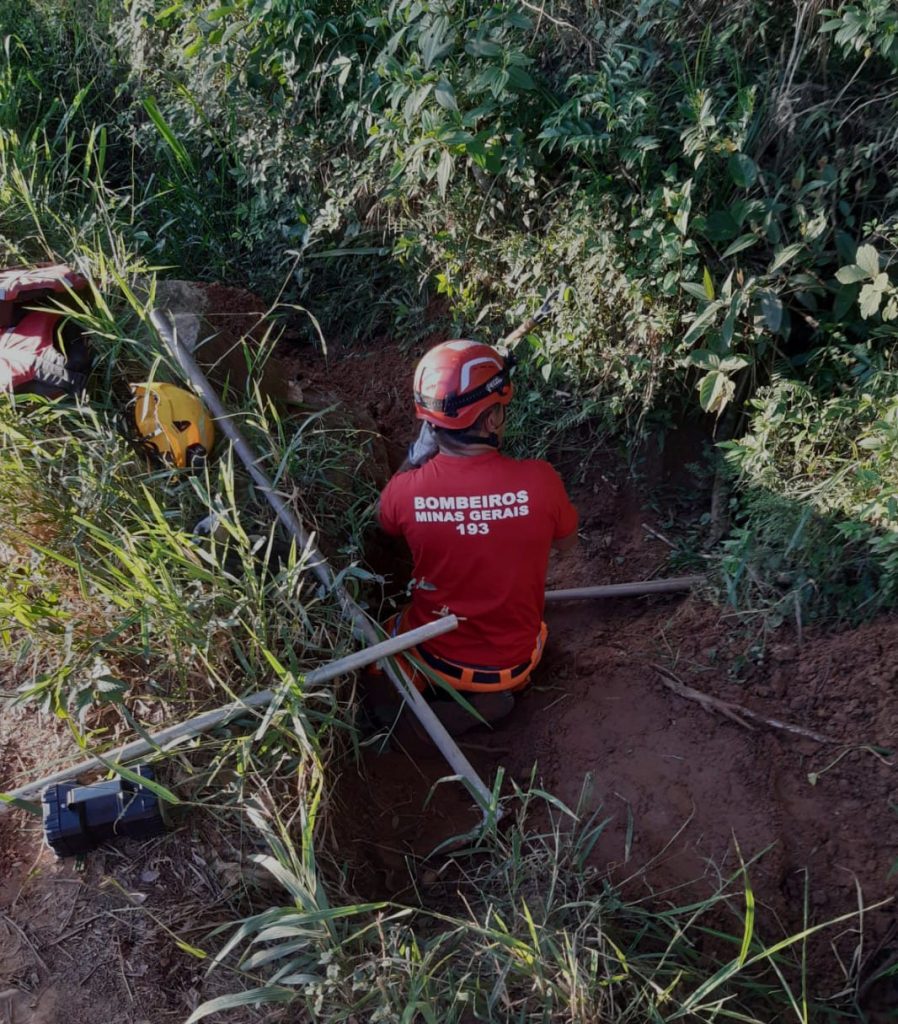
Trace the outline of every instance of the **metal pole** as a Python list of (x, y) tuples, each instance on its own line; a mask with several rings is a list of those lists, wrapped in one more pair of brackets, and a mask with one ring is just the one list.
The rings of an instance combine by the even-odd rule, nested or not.
[[(72, 781), (86, 772), (107, 769), (110, 761), (124, 763), (146, 756), (169, 744), (207, 732), (232, 720), (249, 710), (266, 706), (275, 698), (276, 691), (269, 689), (251, 694), (244, 698), (159, 731), (144, 739), (130, 742), (103, 755), (103, 760), (92, 758), (1, 795), (10, 801), (25, 800), (38, 795), (46, 786)], [(434, 622), (386, 640), (315, 669), (303, 677), (304, 686), (313, 686), (333, 679), (405, 650), (424, 640), (443, 634), (457, 628), (458, 620), (455, 616), (447, 616)], [(0, 814), (9, 809), (8, 803), (0, 801)]]
[(701, 575), (667, 579), (557, 590), (545, 592), (546, 603), (585, 599), (631, 597), (688, 590), (706, 580)]
[[(259, 466), (259, 459), (253, 451), (189, 351), (179, 342), (168, 318), (158, 310), (151, 310), (150, 320), (216, 420), (216, 424), (230, 439), (239, 457), (285, 527), (310, 557), (310, 567), (327, 590), (335, 594), (345, 614), (370, 645), (379, 640), (376, 626), (350, 596), (343, 586), (335, 586), (333, 574), (326, 560), (312, 542), (298, 518), (286, 501), (275, 489), (270, 479)], [(385, 667), (386, 673), (454, 772), (468, 782), (486, 814), (491, 798), (491, 792), (424, 699), (404, 673), (387, 663)]]

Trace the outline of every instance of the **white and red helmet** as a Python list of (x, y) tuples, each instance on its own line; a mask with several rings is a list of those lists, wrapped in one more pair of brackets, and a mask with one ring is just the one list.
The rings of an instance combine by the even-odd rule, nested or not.
[(511, 400), (513, 393), (510, 375), (514, 362), (513, 355), (504, 356), (491, 346), (470, 340), (449, 340), (434, 346), (419, 362), (414, 374), (414, 398), (417, 417), (443, 429), (462, 430), (470, 427), (485, 410), (496, 404), (507, 405)]
[(30, 392), (53, 398), (83, 391), (92, 361), (83, 330), (69, 318), (61, 302), (54, 302), (50, 309), (29, 308), (88, 287), (88, 282), (83, 276), (65, 265), (28, 268), (13, 268), (0, 272), (0, 392)]

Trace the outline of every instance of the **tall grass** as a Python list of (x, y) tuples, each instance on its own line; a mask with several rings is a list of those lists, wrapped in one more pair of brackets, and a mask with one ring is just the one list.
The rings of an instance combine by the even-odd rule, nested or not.
[[(236, 136), (248, 146), (266, 136), (207, 114), (201, 102), (221, 84), (206, 64), (194, 97), (174, 72), (185, 51), (166, 51), (158, 74), (171, 76), (165, 105), (146, 93), (147, 62), (123, 69), (109, 27), (159, 47), (161, 39), (111, 6), (14, 2), (0, 15), (5, 42), (0, 69), (0, 235), (7, 262), (60, 257), (78, 265), (93, 281), (91, 298), (77, 314), (99, 359), (85, 404), (0, 397), (0, 510), (3, 526), (2, 658), (21, 696), (42, 702), (68, 721), (79, 745), (103, 751), (123, 732), (140, 731), (255, 689), (280, 683), (286, 699), (261, 734), (231, 733), (204, 741), (170, 769), (198, 804), (239, 829), (252, 818), (272, 849), (258, 861), (288, 891), (289, 906), (259, 908), (233, 931), (214, 957), (221, 964), (235, 955), (255, 990), (225, 999), (193, 1015), (254, 1003), (287, 1003), (284, 1019), (441, 1021), (619, 1021), (812, 1019), (800, 964), (791, 958), (814, 929), (780, 942), (759, 936), (746, 870), (701, 904), (667, 909), (628, 902), (592, 872), (588, 856), (603, 825), (562, 809), (539, 825), (526, 813), (537, 798), (519, 792), (519, 815), (510, 831), (492, 831), (455, 862), (456, 880), (428, 894), (429, 911), (363, 903), (331, 886), (320, 866), (321, 816), (327, 810), (328, 761), (335, 746), (355, 737), (351, 701), (343, 689), (308, 692), (302, 671), (348, 648), (353, 640), (333, 601), (308, 581), (305, 552), (293, 549), (279, 565), (267, 558), (278, 539), (269, 514), (224, 444), (200, 477), (150, 466), (121, 434), (129, 381), (178, 378), (145, 324), (153, 274), (175, 263), (212, 278), (252, 255), (268, 274), (279, 272), (285, 246), (320, 250), (322, 273), (299, 266), (298, 293), (317, 281), (336, 305), (352, 296), (335, 325), (356, 324), (376, 306), (380, 325), (386, 279), (403, 316), (419, 301), (418, 273), (432, 270), (462, 324), (501, 322), (470, 276), (494, 250), (492, 237), (441, 232), (420, 180), (399, 189), (409, 167), (378, 173), (420, 142), (414, 116), (380, 147), (359, 183), (356, 143), (342, 138), (330, 169), (342, 185), (331, 198), (280, 182), (267, 193), (264, 175), (276, 173), (270, 154), (229, 151)], [(577, 217), (536, 248), (518, 234), (507, 242), (501, 295), (543, 286), (532, 267), (561, 250), (575, 267), (587, 261), (591, 285), (548, 348), (533, 343), (549, 380), (561, 353), (580, 360), (587, 320), (601, 318), (609, 381), (625, 385), (624, 400), (599, 388), (570, 421), (624, 414), (628, 399), (659, 387), (657, 350), (634, 352), (621, 342), (620, 320), (641, 311), (638, 336), (649, 347), (676, 319), (677, 301), (644, 299), (643, 283), (657, 269), (648, 257), (633, 280), (614, 263), (624, 222), (611, 218), (583, 244), (574, 235), (605, 202), (591, 190)], [(347, 561), (361, 549), (374, 495), (359, 470), (364, 454), (354, 430), (337, 430), (317, 418), (291, 423), (250, 389), (228, 400), (282, 486)], [(485, 189), (469, 165), (491, 169), (490, 151), (452, 152), (468, 185), (449, 204), (458, 216), (477, 206), (487, 233), (500, 223), (506, 201), (524, 218), (546, 164), (511, 145), (505, 178)], [(262, 97), (289, 69), (258, 48), (266, 19), (249, 19), (245, 70)], [(344, 102), (339, 73), (326, 72), (314, 100), (333, 113), (335, 88), (354, 122), (387, 134), (391, 113)], [(327, 23), (317, 16), (308, 34), (296, 29), (309, 54), (338, 59)], [(421, 230), (393, 237), (396, 262), (383, 269), (384, 225), (409, 228), (409, 211), (422, 213)], [(192, 525), (213, 511), (219, 527), (210, 541), (195, 538)], [(674, 207), (638, 230), (669, 236)], [(365, 224), (364, 202), (383, 189), (376, 228)], [(182, 4), (173, 4), (157, 29), (175, 31)], [(316, 133), (302, 160), (331, 151)], [(362, 261), (343, 292), (344, 259)], [(599, 141), (581, 143), (595, 171)], [(505, 106), (528, 114), (528, 99), (515, 96)], [(392, 82), (404, 105), (410, 85)], [(258, 108), (249, 101), (238, 108), (242, 119)], [(568, 124), (557, 145), (573, 145)], [(296, 141), (279, 138), (278, 155)]]
[(796, 934), (776, 939), (762, 935), (746, 864), (705, 899), (680, 906), (664, 900), (626, 902), (590, 868), (590, 854), (609, 820), (572, 811), (540, 791), (518, 791), (506, 810), (514, 814), (512, 825), (490, 831), (448, 863), (441, 882), (427, 894), (428, 910), (382, 903), (334, 906), (324, 901), (305, 847), (296, 849), (276, 819), (253, 814), (272, 851), (255, 858), (289, 894), (290, 902), (237, 922), (209, 967), (237, 966), (250, 986), (238, 995), (218, 997), (198, 1007), (186, 1024), (218, 1011), (253, 1004), (287, 1003), (287, 1015), (319, 1020), (424, 1021), (430, 1024), (460, 1024), (472, 1020), (549, 1024), (553, 1022), (743, 1021), (747, 1024), (817, 1020), (824, 1007), (808, 999), (805, 969), (806, 943), (826, 925), (805, 926)]

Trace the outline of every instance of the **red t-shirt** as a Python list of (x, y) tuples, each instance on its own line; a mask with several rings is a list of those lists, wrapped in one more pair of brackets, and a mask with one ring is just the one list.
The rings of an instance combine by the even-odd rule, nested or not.
[(552, 541), (569, 536), (577, 529), (578, 516), (556, 471), (545, 460), (514, 460), (495, 451), (473, 456), (452, 456), (441, 453), (420, 468), (393, 476), (380, 497), (380, 522), (385, 531), (404, 538), (412, 551), (415, 579), (411, 604), (403, 619), (403, 630), (419, 627), (450, 611), (462, 620), (458, 628), (426, 643), (432, 653), (463, 664), (509, 669), (528, 660), (533, 651), (543, 612), (546, 570)]

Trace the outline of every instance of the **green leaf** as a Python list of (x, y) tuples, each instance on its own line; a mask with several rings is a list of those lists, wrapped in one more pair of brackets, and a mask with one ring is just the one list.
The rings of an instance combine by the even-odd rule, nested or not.
[(437, 171), (437, 182), (441, 197), (445, 197), (448, 185), (454, 169), (454, 161), (452, 155), (449, 150), (444, 150), (440, 159)]
[(863, 319), (868, 319), (876, 314), (880, 306), (882, 295), (882, 291), (873, 284), (867, 284), (861, 289), (860, 296), (860, 314)]
[(865, 271), (869, 277), (874, 278), (879, 274), (880, 270), (879, 256), (877, 250), (870, 244), (859, 246), (855, 256), (855, 261), (858, 266)]
[(505, 25), (525, 30), (529, 30), (533, 24), (532, 19), (525, 15), (515, 11), (511, 11), (505, 15), (504, 20)]
[(704, 221), (704, 233), (706, 238), (713, 242), (722, 242), (730, 240), (738, 234), (740, 226), (730, 210), (716, 210), (708, 214)]
[(191, 159), (185, 147), (175, 135), (166, 121), (154, 97), (147, 97), (143, 104), (144, 108), (168, 147), (178, 164), (183, 169), (192, 173), (194, 169)]
[(451, 36), (447, 39), (449, 31), (449, 20), (444, 16), (436, 18), (430, 30), (422, 34), (419, 38), (418, 43), (423, 60), (425, 70), (430, 70), (434, 63), (451, 54), (454, 48)]
[(94, 82), (90, 82), (78, 91), (78, 92), (68, 105), (65, 113), (56, 129), (55, 137), (58, 140), (64, 137), (67, 128), (73, 118), (82, 104), (85, 98), (89, 93)]
[(707, 369), (718, 369), (720, 366), (720, 357), (715, 353), (706, 349), (695, 349), (688, 355), (688, 362), (692, 365), (698, 366)]
[(446, 79), (440, 79), (435, 88), (434, 93), (435, 98), (438, 104), (445, 109), (457, 111), (458, 107), (453, 87)]
[(759, 293), (760, 313), (768, 329), (775, 334), (779, 331), (783, 321), (783, 304), (778, 295), (773, 290), (764, 290)]
[(434, 88), (432, 83), (428, 83), (410, 92), (404, 104), (404, 115), (407, 123), (411, 123), (426, 100), (430, 93)]
[(771, 274), (775, 273), (793, 259), (804, 247), (803, 243), (794, 243), (778, 251), (768, 271)]
[(878, 450), (884, 446), (884, 441), (881, 435), (872, 435), (863, 438), (857, 442), (858, 446), (859, 447), (865, 450)]
[(111, 761), (99, 754), (92, 755), (112, 772), (120, 776), (133, 784), (147, 789), (156, 795), (159, 799), (170, 804), (177, 805), (181, 803), (179, 797), (170, 790), (158, 782), (147, 778), (121, 764)]
[(42, 805), (19, 798), (12, 797), (9, 793), (0, 792), (0, 803), (25, 811), (39, 818), (43, 815)]
[(756, 182), (758, 175), (758, 168), (752, 159), (743, 153), (734, 153), (728, 161), (728, 172), (736, 185), (742, 188), (749, 188)]
[(855, 283), (841, 286), (837, 291), (833, 307), (833, 315), (836, 320), (839, 321), (845, 318), (857, 300), (859, 293), (859, 288)]
[(704, 411), (718, 416), (732, 398), (735, 392), (734, 384), (721, 370), (712, 370), (699, 381), (698, 385), (700, 403)]
[(746, 368), (749, 364), (748, 360), (741, 356), (736, 355), (734, 356), (728, 356), (719, 362), (719, 369), (726, 373), (733, 373)]
[(703, 273), (703, 284), (706, 296), (709, 300), (713, 300), (715, 297), (715, 291), (712, 277), (707, 266), (705, 266)]
[(856, 264), (841, 267), (836, 273), (836, 277), (839, 282), (846, 285), (856, 283), (866, 279), (870, 276), (866, 270)]
[(706, 294), (706, 290), (703, 285), (696, 282), (686, 281), (680, 281), (681, 288), (689, 294), (702, 301), (706, 301), (710, 297)]
[(500, 56), (502, 52), (502, 48), (497, 44), (488, 40), (480, 39), (474, 39), (467, 42), (465, 46), (466, 51), (471, 55), (477, 57), (493, 57)]
[(717, 301), (709, 304), (695, 319), (684, 337), (684, 344), (689, 345), (693, 343), (703, 336), (712, 325), (718, 311), (725, 303)]
[(530, 74), (517, 65), (510, 65), (508, 69), (509, 83), (513, 88), (523, 91), (533, 91), (536, 87), (536, 83)]
[(494, 72), (493, 78), (492, 91), (493, 95), (497, 99), (501, 96), (509, 83), (510, 78), (510, 74), (509, 70), (498, 68), (489, 69)]
[(722, 258), (726, 258), (735, 254), (756, 244), (759, 240), (758, 236), (750, 233), (742, 235), (733, 242), (728, 247), (722, 254)]
[(733, 339), (735, 329), (738, 310), (738, 303), (735, 296), (730, 304), (730, 308), (725, 318), (721, 328), (721, 340), (725, 350), (729, 350)]
[(744, 965), (748, 957), (754, 932), (755, 912), (755, 899), (747, 874), (743, 869), (745, 885), (745, 901), (746, 907), (743, 936), (738, 962), (740, 967)]
[(205, 1002), (198, 1007), (187, 1020), (184, 1024), (193, 1024), (213, 1013), (238, 1007), (250, 1005), (256, 1006), (273, 1003), (288, 1003), (294, 1000), (296, 996), (296, 991), (276, 986), (266, 986), (215, 998)]
[(451, 129), (441, 133), (436, 136), (439, 142), (446, 146), (467, 146), (473, 142), (475, 137), (471, 133), (456, 129)]

